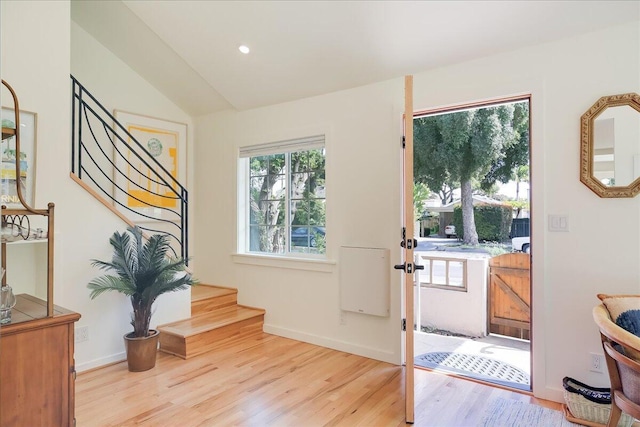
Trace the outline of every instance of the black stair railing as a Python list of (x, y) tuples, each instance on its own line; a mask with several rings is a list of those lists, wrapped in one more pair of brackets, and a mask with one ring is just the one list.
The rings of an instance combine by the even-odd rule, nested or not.
[(180, 182), (128, 132), (126, 128), (89, 92), (72, 75), (72, 162), (71, 171), (80, 181), (113, 207), (115, 212), (131, 225), (135, 224), (146, 232), (166, 234), (170, 237), (174, 253), (188, 260), (188, 192)]

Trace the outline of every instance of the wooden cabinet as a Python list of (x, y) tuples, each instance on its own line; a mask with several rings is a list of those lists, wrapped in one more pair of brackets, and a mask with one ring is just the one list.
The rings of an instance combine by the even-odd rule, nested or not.
[(80, 318), (78, 314), (54, 305), (54, 316), (44, 318), (31, 318), (32, 313), (37, 315), (47, 308), (45, 302), (29, 295), (17, 295), (17, 303), (13, 310), (12, 316), (14, 320), (30, 318), (32, 319), (0, 326), (0, 426), (7, 427), (38, 426), (71, 426), (75, 425), (74, 414), (74, 384), (75, 378), (74, 353), (74, 324)]
[[(46, 264), (46, 291), (41, 299), (27, 293), (16, 295), (16, 304), (11, 310), (11, 322), (0, 325), (0, 427), (50, 427), (74, 426), (74, 385), (75, 377), (74, 354), (74, 325), (81, 315), (53, 305), (54, 203), (49, 203), (47, 209), (34, 209), (25, 202), (19, 182), (20, 161), (16, 160), (16, 190), (22, 209), (8, 209), (2, 206), (1, 267), (8, 272), (12, 266), (7, 264), (6, 254), (15, 240), (29, 240), (32, 232), (29, 218), (46, 218), (47, 227), (46, 232), (47, 251)], [(15, 159), (20, 159), (20, 135), (18, 99), (12, 88), (2, 79), (2, 84), (7, 88), (13, 97), (15, 117), (14, 128), (5, 128), (3, 119), (2, 140), (15, 138)], [(6, 275), (3, 275), (0, 286), (7, 286)]]

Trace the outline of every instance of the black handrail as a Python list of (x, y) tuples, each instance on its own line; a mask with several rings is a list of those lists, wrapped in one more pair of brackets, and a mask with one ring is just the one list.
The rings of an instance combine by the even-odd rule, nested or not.
[[(180, 256), (188, 261), (188, 193), (185, 187), (153, 156), (127, 130), (77, 79), (72, 76), (72, 155), (71, 172), (98, 194), (111, 202), (115, 208), (130, 218), (136, 218), (142, 222), (154, 221), (159, 227), (137, 224), (144, 231), (165, 234), (179, 246)], [(175, 200), (176, 208), (161, 206), (157, 200)], [(139, 197), (130, 193), (129, 186), (134, 187), (145, 195)], [(137, 210), (128, 204), (132, 201), (144, 210)], [(136, 158), (133, 162), (126, 155)], [(131, 174), (137, 177), (135, 182)], [(139, 169), (147, 169), (145, 173)], [(150, 187), (156, 188), (153, 192)], [(134, 164), (140, 162), (139, 166)], [(139, 222), (131, 219), (135, 223)]]

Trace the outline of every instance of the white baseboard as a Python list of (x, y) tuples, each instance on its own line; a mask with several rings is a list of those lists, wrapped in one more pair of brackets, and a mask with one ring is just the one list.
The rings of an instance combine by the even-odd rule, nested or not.
[(352, 343), (298, 331), (272, 325), (264, 324), (264, 332), (328, 348), (373, 359), (398, 365), (402, 363), (400, 359), (400, 354), (379, 349), (356, 345)]
[(565, 403), (563, 390), (560, 388), (554, 388), (546, 386), (539, 388), (534, 386), (533, 394), (537, 398), (543, 399), (560, 403)]
[(126, 352), (120, 352), (112, 355), (76, 365), (76, 372), (80, 373), (86, 371), (97, 368), (117, 362), (121, 362), (126, 360)]

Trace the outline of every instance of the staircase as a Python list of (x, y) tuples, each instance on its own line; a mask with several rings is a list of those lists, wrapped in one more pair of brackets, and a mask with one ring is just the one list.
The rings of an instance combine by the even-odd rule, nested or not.
[(262, 334), (265, 310), (245, 306), (237, 304), (237, 289), (206, 285), (197, 285), (192, 287), (191, 318), (162, 325), (157, 328), (160, 332), (160, 350), (186, 359), (213, 350), (230, 342)]

